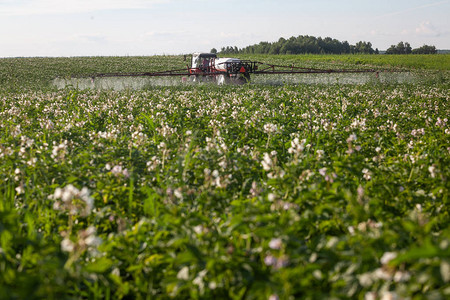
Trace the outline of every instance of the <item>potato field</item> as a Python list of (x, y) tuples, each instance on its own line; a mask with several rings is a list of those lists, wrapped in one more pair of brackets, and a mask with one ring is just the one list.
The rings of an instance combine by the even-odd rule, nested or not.
[(57, 89), (51, 82), (57, 76), (103, 72), (163, 70), (185, 66), (183, 56), (0, 59), (0, 299), (424, 299), (448, 299), (450, 295), (450, 216), (449, 195), (450, 151), (450, 80), (449, 55), (437, 55), (427, 68), (427, 56), (412, 56), (407, 64), (396, 65), (395, 55), (380, 63), (368, 56), (266, 56), (255, 59), (330, 68), (352, 67), (413, 68), (416, 80), (409, 82), (383, 82), (315, 84), (252, 83), (239, 86), (194, 85), (150, 86), (138, 89), (79, 89), (72, 87)]

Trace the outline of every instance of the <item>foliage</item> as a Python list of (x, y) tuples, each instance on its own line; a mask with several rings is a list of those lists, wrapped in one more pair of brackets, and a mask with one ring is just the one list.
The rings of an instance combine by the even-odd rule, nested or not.
[(412, 50), (412, 53), (415, 54), (437, 54), (437, 50), (435, 46), (423, 45), (422, 47), (415, 49)]
[(412, 49), (409, 43), (408, 42), (404, 43), (402, 42), (400, 42), (396, 45), (398, 46), (392, 45), (386, 50), (386, 54), (410, 54), (412, 53)]
[(432, 46), (424, 45), (421, 47), (413, 50), (408, 42), (402, 43), (404, 42), (400, 42), (396, 45), (398, 46), (392, 45), (386, 50), (386, 54), (433, 54), (437, 54), (436, 46)]
[(341, 42), (335, 39), (328, 37), (322, 39), (321, 37), (317, 38), (313, 36), (307, 36), (300, 35), (300, 36), (287, 39), (281, 38), (275, 43), (264, 42), (239, 49), (236, 47), (223, 47), (220, 52), (223, 54), (347, 54), (351, 53), (353, 54), (358, 53), (373, 54), (377, 51), (372, 48), (372, 43), (360, 41), (354, 45), (350, 45), (347, 41)]
[[(420, 84), (386, 85), (223, 86), (196, 86), (160, 87), (136, 91), (52, 89), (47, 81), (50, 76), (115, 69), (121, 65), (130, 71), (137, 67), (131, 58), (6, 59), (9, 71), (0, 91), (0, 299), (123, 298), (271, 299), (310, 298), (368, 299), (390, 297), (445, 299), (449, 297), (450, 250), (449, 211), (449, 82), (429, 81)], [(151, 59), (158, 68), (164, 69), (169, 60), (160, 57)], [(183, 64), (182, 57), (177, 57), (174, 64)], [(287, 55), (285, 63), (295, 58)], [(145, 65), (149, 61), (137, 59)]]

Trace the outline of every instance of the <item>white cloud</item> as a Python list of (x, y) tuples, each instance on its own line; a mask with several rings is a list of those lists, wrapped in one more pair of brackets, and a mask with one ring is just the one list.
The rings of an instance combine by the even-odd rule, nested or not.
[(440, 32), (428, 21), (424, 21), (423, 23), (422, 21), (416, 29), (415, 32), (420, 35), (429, 36), (436, 36), (434, 37), (440, 36)]
[(0, 0), (0, 15), (6, 16), (23, 15), (63, 14), (82, 13), (104, 10), (138, 9), (150, 9), (156, 4), (169, 2), (171, 0), (72, 0), (68, 1), (60, 0), (19, 0), (15, 1), (9, 0)]

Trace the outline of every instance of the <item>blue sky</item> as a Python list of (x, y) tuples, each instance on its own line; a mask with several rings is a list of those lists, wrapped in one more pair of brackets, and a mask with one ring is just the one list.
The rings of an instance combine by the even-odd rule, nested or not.
[(308, 35), (334, 38), (354, 44), (359, 41), (371, 41), (374, 47), (383, 50), (401, 41), (409, 42), (414, 49), (425, 44), (434, 45), (439, 49), (450, 49), (450, 0), (314, 0), (222, 0), (218, 1), (200, 0), (0, 0), (0, 57), (31, 56), (75, 56), (180, 54), (198, 51), (208, 51), (214, 47), (218, 49), (227, 45), (242, 47), (262, 41), (276, 41), (280, 37)]

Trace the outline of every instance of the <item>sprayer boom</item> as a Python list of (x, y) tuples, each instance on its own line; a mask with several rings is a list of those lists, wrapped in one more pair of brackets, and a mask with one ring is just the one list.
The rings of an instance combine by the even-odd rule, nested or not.
[(234, 58), (218, 58), (216, 54), (212, 53), (194, 53), (192, 56), (192, 64), (184, 69), (176, 69), (164, 71), (152, 72), (131, 72), (101, 73), (78, 76), (71, 76), (81, 78), (92, 78), (92, 79), (104, 77), (165, 77), (178, 76), (183, 77), (183, 81), (191, 80), (192, 81), (213, 81), (219, 84), (230, 83), (244, 83), (250, 81), (250, 75), (279, 74), (299, 74), (340, 73), (375, 73), (378, 75), (379, 71), (372, 69), (324, 69), (299, 67), (292, 65), (288, 66), (269, 64), (261, 62)]

